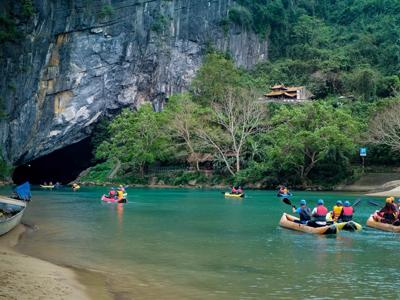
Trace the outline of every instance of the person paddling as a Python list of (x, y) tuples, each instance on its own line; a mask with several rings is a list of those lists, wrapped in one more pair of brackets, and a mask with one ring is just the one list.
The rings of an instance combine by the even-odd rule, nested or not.
[(328, 209), (324, 206), (324, 201), (323, 199), (319, 199), (317, 203), (317, 207), (314, 208), (312, 212), (312, 214), (313, 220), (310, 221), (306, 224), (313, 227), (319, 227), (326, 226), (326, 217), (328, 213)]
[(237, 190), (238, 195), (239, 194), (243, 194), (244, 192), (241, 186), (240, 185), (238, 189)]
[(337, 221), (341, 214), (343, 209), (343, 205), (342, 201), (339, 200), (337, 201), (335, 206), (333, 206), (332, 215), (332, 219), (335, 223)]
[(233, 186), (231, 192), (231, 194), (237, 194), (238, 192), (238, 191), (235, 186)]
[(399, 198), (394, 202), (396, 202), (397, 212), (397, 217), (393, 224), (394, 225), (396, 226), (400, 226), (400, 198)]
[(293, 213), (298, 213), (300, 218), (300, 220), (295, 220), (294, 222), (302, 224), (307, 224), (307, 222), (311, 220), (311, 209), (308, 207), (307, 206), (306, 200), (302, 199), (300, 202), (300, 207), (296, 209), (293, 205), (292, 209)]
[(387, 197), (385, 201), (385, 205), (381, 210), (374, 214), (374, 219), (379, 222), (392, 224), (395, 220), (396, 219), (398, 214), (398, 210), (396, 206), (394, 204), (394, 197)]
[(352, 221), (353, 216), (354, 212), (354, 208), (351, 205), (349, 201), (345, 201), (344, 204), (344, 206), (339, 217), (339, 221), (342, 222), (347, 222)]
[(116, 192), (113, 186), (109, 192), (109, 198), (114, 198), (115, 200), (116, 196)]

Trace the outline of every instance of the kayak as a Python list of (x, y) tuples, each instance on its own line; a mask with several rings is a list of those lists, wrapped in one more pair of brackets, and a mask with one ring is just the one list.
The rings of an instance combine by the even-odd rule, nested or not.
[[(353, 221), (350, 221), (346, 222), (335, 222), (336, 226), (337, 226), (338, 230), (351, 231), (357, 231), (362, 230), (362, 225), (361, 225), (358, 223)], [(333, 222), (332, 215), (331, 211), (330, 213), (327, 214), (326, 219), (327, 222)]]
[(46, 189), (52, 189), (56, 186), (52, 185), (40, 185), (41, 188)]
[(292, 196), (293, 196), (292, 193), (283, 194), (279, 193), (278, 192), (277, 197), (284, 198), (288, 198)]
[(400, 233), (400, 226), (395, 226), (391, 224), (386, 223), (382, 223), (377, 221), (373, 219), (373, 215), (371, 215), (368, 219), (366, 223), (367, 226), (384, 231), (394, 232), (396, 233)]
[(361, 225), (358, 223), (353, 221), (349, 221), (347, 222), (341, 222), (335, 223), (338, 230), (351, 231), (351, 232), (355, 231), (359, 231), (362, 230), (362, 225)]
[(225, 197), (232, 198), (244, 198), (245, 194), (244, 193), (240, 194), (234, 194), (226, 192), (224, 195)]
[(295, 223), (294, 220), (299, 220), (299, 219), (295, 217), (285, 213), (284, 212), (280, 220), (279, 224), (281, 227), (302, 232), (314, 234), (335, 234), (337, 233), (337, 229), (336, 224), (328, 225), (320, 227), (313, 227), (305, 225), (306, 224)]
[(106, 202), (113, 203), (127, 203), (127, 199), (125, 198), (120, 199), (110, 198), (105, 195), (104, 194), (101, 198), (101, 200)]

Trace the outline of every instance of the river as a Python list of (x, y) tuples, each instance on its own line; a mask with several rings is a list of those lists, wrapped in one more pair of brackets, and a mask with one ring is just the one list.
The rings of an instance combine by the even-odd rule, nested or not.
[[(213, 190), (165, 189), (128, 189), (130, 203), (117, 205), (102, 203), (99, 196), (107, 190), (98, 187), (88, 188), (84, 187), (76, 193), (66, 189), (55, 191), (33, 190), (34, 197), (24, 216), (24, 222), (35, 225), (37, 229), (24, 235), (17, 248), (22, 252), (64, 265), (100, 271), (106, 275), (108, 288), (120, 299), (348, 299), (400, 299), (400, 294), (397, 290), (400, 235), (365, 228), (359, 233), (341, 232), (336, 236), (318, 236), (295, 232), (278, 227), (282, 211), (290, 212), (290, 207), (277, 199), (275, 192), (263, 191), (248, 191), (248, 197), (242, 200), (224, 198), (220, 191)], [(327, 206), (332, 207), (336, 200), (349, 200), (353, 202), (360, 196), (351, 194), (304, 192), (296, 192), (293, 201), (297, 202), (304, 197), (312, 205), (319, 198), (324, 198)], [(369, 198), (364, 197), (356, 212), (355, 220), (363, 225), (371, 212), (375, 209), (367, 204)]]

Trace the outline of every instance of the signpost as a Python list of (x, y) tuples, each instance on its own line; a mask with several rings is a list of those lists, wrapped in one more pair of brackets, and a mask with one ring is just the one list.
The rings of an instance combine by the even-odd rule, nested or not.
[(364, 174), (365, 162), (365, 158), (367, 155), (367, 148), (365, 147), (361, 147), (359, 151), (359, 154), (362, 160), (362, 174)]

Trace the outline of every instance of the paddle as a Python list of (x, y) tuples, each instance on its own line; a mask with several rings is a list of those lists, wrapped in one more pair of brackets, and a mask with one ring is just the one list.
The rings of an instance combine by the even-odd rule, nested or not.
[(377, 204), (377, 203), (370, 200), (368, 202), (369, 204), (375, 206), (380, 207), (383, 205)]
[(292, 204), (290, 200), (287, 198), (283, 198), (282, 200), (284, 203), (289, 205), (296, 209), (296, 206)]
[(357, 206), (360, 202), (361, 204), (361, 200), (363, 199), (360, 198), (359, 197), (353, 205), (353, 207)]

